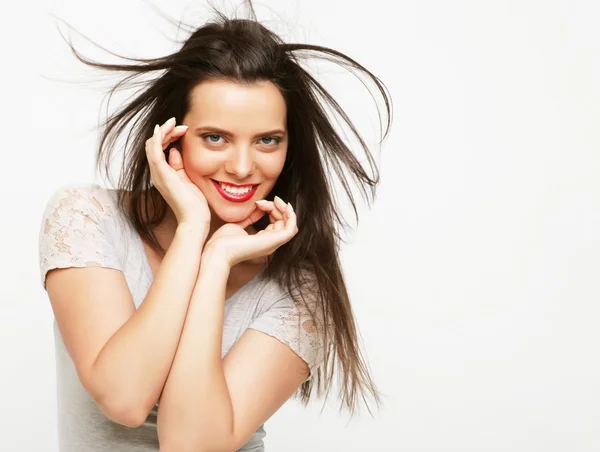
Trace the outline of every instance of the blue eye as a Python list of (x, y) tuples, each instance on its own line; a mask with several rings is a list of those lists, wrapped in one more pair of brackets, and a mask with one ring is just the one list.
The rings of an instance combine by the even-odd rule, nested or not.
[[(262, 138), (261, 139), (261, 143), (266, 145), (270, 145), (280, 143), (281, 141), (281, 139), (276, 137), (264, 137)], [(269, 140), (269, 142), (265, 142), (264, 140)]]
[(212, 134), (204, 136), (207, 138), (208, 138), (211, 143), (218, 143), (218, 142), (221, 137), (220, 135)]

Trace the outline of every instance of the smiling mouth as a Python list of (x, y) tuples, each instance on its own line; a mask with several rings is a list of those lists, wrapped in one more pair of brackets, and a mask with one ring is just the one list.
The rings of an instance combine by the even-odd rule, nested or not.
[(243, 202), (249, 200), (254, 194), (260, 184), (234, 185), (211, 179), (215, 187), (222, 197), (229, 201), (236, 202)]

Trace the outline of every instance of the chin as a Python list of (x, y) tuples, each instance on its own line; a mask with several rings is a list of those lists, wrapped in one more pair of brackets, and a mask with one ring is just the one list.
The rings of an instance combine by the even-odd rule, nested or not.
[(233, 206), (229, 206), (225, 207), (221, 205), (219, 206), (211, 206), (213, 213), (219, 218), (223, 221), (227, 223), (235, 223), (240, 222), (244, 220), (249, 217), (254, 210), (254, 201), (248, 201), (243, 205)]

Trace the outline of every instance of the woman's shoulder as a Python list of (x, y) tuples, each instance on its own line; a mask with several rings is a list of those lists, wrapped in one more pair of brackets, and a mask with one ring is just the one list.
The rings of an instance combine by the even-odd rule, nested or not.
[(319, 303), (319, 293), (318, 282), (314, 273), (305, 267), (299, 266), (298, 278), (294, 278), (293, 284), (288, 285), (278, 278), (265, 275), (261, 277), (262, 285), (260, 302), (262, 310), (268, 310), (274, 306), (285, 307), (293, 311), (293, 316), (308, 317), (312, 316), (317, 312)]
[(43, 282), (47, 272), (53, 268), (78, 267), (93, 265), (119, 267), (120, 248), (116, 245), (121, 229), (117, 220), (118, 214), (115, 190), (107, 189), (95, 184), (71, 184), (59, 187), (48, 198), (42, 217), (39, 233), (39, 257)]
[(279, 279), (265, 277), (261, 303), (256, 316), (248, 327), (262, 332), (279, 340), (288, 346), (308, 364), (311, 376), (315, 373), (317, 368), (324, 361), (325, 345), (325, 326), (319, 304), (319, 293), (315, 276), (312, 272), (307, 269), (302, 268), (298, 279), (290, 288)]
[(86, 184), (74, 184), (62, 185), (51, 194), (47, 200), (44, 212), (45, 219), (52, 218), (57, 219), (79, 214), (89, 215), (93, 218), (99, 218), (116, 214), (116, 190), (106, 188), (94, 183), (88, 183)]

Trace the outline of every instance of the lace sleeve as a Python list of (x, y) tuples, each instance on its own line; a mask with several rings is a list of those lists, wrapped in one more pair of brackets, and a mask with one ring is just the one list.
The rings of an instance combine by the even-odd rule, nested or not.
[(304, 292), (305, 302), (301, 300), (296, 301), (289, 294), (279, 299), (267, 310), (256, 318), (249, 327), (267, 334), (276, 338), (288, 346), (307, 363), (310, 369), (309, 378), (313, 375), (319, 365), (323, 362), (325, 349), (324, 344), (324, 324), (317, 308), (316, 297), (311, 293)]
[(54, 268), (99, 266), (123, 270), (114, 248), (104, 229), (106, 217), (112, 215), (112, 207), (106, 198), (106, 194), (103, 188), (97, 185), (73, 185), (59, 188), (49, 199), (46, 205), (41, 223), (39, 237), (39, 262), (42, 286), (46, 288), (45, 280), (47, 272)]

